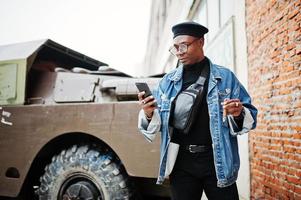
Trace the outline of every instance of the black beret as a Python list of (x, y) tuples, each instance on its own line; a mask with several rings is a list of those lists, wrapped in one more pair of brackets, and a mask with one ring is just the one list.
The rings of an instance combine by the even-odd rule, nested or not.
[(200, 38), (201, 37), (208, 32), (208, 29), (205, 27), (195, 22), (191, 22), (193, 21), (189, 22), (186, 22), (177, 24), (172, 27), (172, 31), (174, 35), (173, 38), (174, 38), (180, 35), (188, 35)]

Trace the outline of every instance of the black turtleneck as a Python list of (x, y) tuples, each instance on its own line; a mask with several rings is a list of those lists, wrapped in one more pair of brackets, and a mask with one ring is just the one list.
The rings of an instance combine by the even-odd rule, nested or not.
[(195, 64), (191, 65), (184, 66), (183, 71), (183, 82), (181, 91), (185, 90), (188, 87), (192, 84), (196, 82), (198, 78), (201, 74), (202, 70), (206, 67), (208, 68), (208, 75), (205, 84), (204, 89), (204, 93), (202, 101), (198, 107), (199, 111), (190, 131), (187, 135), (186, 135), (175, 129), (171, 141), (183, 145), (195, 144), (200, 145), (210, 145), (212, 144), (209, 125), (209, 118), (207, 101), (206, 100), (208, 88), (208, 81), (210, 72), (209, 65), (209, 60), (205, 57), (203, 60)]

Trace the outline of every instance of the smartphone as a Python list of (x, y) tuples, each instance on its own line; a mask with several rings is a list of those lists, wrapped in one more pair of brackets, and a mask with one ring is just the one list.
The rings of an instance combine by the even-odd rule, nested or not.
[[(144, 97), (145, 98), (152, 95), (152, 94), (147, 84), (148, 83), (142, 82), (136, 82), (135, 84), (136, 86), (140, 92), (144, 91), (145, 92)], [(153, 106), (157, 107), (157, 104), (156, 101), (153, 105)]]
[(145, 91), (144, 98), (145, 98), (152, 95), (152, 94), (147, 84), (148, 83), (142, 82), (136, 82), (135, 84), (139, 91), (140, 92)]

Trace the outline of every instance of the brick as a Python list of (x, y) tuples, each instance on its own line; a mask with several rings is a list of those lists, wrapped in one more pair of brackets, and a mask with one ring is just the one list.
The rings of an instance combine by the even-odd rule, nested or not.
[(289, 29), (290, 32), (296, 31), (300, 29), (300, 25), (298, 24), (294, 24), (290, 26)]
[(290, 44), (288, 45), (284, 48), (288, 51), (289, 51), (296, 47), (296, 45), (294, 44)]
[(296, 149), (296, 153), (299, 154), (301, 154), (301, 149), (297, 148), (299, 149)]
[(294, 188), (294, 192), (298, 194), (301, 194), (301, 185), (300, 187), (296, 186)]
[(274, 57), (273, 60), (276, 64), (277, 63), (280, 61), (280, 58), (278, 57)]
[(288, 176), (286, 176), (287, 181), (296, 185), (300, 185), (301, 184), (301, 180), (300, 177)]
[(299, 133), (295, 133), (297, 134), (293, 134), (293, 139), (297, 139), (301, 140), (301, 134)]
[[(301, 61), (301, 56), (297, 56), (299, 55), (295, 56), (291, 59), (291, 62), (297, 62)], [(278, 62), (279, 62), (279, 61), (278, 60)]]
[(297, 131), (301, 131), (301, 124), (298, 126), (294, 126), (291, 128)]
[(299, 11), (301, 10), (296, 9), (294, 10), (290, 13), (289, 12), (288, 19), (292, 19), (294, 17), (301, 12)]
[(271, 58), (274, 58), (281, 54), (281, 51), (279, 50), (275, 50), (277, 51), (273, 51), (271, 55)]
[(297, 200), (301, 200), (301, 194), (300, 193), (296, 193), (295, 192), (294, 197), (293, 199)]
[(295, 51), (290, 51), (293, 53), (290, 53), (290, 55), (291, 57), (295, 55), (299, 55), (300, 57), (301, 51), (301, 45), (297, 45), (295, 49)]

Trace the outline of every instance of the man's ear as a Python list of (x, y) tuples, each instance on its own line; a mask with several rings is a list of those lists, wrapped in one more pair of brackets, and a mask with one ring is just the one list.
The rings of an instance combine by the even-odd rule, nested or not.
[(201, 37), (199, 41), (200, 41), (201, 46), (204, 46), (204, 37)]

